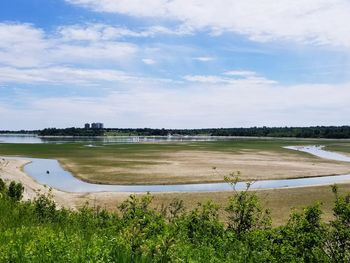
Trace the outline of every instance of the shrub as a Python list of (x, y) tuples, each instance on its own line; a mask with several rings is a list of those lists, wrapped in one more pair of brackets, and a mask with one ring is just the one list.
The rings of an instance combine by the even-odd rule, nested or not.
[(17, 183), (13, 181), (12, 180), (8, 188), (8, 196), (11, 198), (15, 201), (19, 201), (21, 200), (23, 196), (24, 188), (22, 184), (21, 183)]
[(229, 177), (225, 177), (226, 182), (230, 183), (233, 188), (233, 194), (229, 201), (229, 205), (225, 208), (228, 213), (228, 228), (232, 230), (239, 236), (243, 235), (245, 233), (255, 229), (262, 229), (267, 228), (271, 226), (271, 221), (270, 214), (269, 210), (263, 210), (261, 206), (257, 195), (253, 192), (249, 191), (251, 183), (247, 183), (245, 190), (241, 191), (237, 191), (236, 188), (238, 181), (239, 172), (238, 174), (232, 173)]
[(326, 251), (332, 261), (337, 262), (350, 262), (350, 194), (343, 196), (339, 195), (337, 186), (333, 186), (332, 190), (335, 196), (335, 205), (333, 209), (335, 218), (331, 223), (331, 228), (326, 244), (327, 244)]
[(0, 178), (0, 192), (2, 192), (6, 189), (6, 185), (4, 181)]

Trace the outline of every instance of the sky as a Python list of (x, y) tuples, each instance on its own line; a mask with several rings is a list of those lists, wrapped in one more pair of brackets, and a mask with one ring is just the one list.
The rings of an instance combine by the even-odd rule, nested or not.
[(85, 122), (103, 122), (106, 127), (123, 128), (147, 127), (156, 128), (185, 128), (283, 126), (350, 125), (350, 1), (346, 0), (184, 0), (0, 0), (0, 130), (40, 129), (48, 127), (82, 127)]

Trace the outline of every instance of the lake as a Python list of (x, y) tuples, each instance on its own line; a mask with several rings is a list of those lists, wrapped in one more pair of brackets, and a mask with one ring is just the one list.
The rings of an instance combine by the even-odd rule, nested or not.
[(128, 143), (136, 143), (159, 142), (188, 142), (213, 141), (233, 139), (236, 137), (222, 137), (200, 136), (112, 136), (90, 137), (40, 137), (36, 135), (17, 134), (15, 135), (0, 134), (0, 143), (12, 143), (27, 144), (48, 143), (57, 144), (70, 143), (105, 144)]

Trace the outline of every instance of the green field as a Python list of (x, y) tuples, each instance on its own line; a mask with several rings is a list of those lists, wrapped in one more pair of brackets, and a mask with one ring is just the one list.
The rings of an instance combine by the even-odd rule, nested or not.
[[(0, 154), (11, 156), (24, 156), (36, 158), (58, 158), (81, 159), (88, 158), (88, 162), (92, 162), (102, 156), (108, 157), (117, 155), (125, 158), (134, 157), (137, 159), (139, 155), (143, 159), (151, 159), (151, 157), (159, 157), (162, 153), (187, 150), (215, 151), (233, 153), (239, 153), (243, 150), (262, 151), (270, 151), (284, 153), (291, 152), (281, 147), (292, 145), (324, 145), (331, 150), (335, 150), (345, 152), (350, 152), (350, 141), (346, 140), (308, 140), (286, 139), (235, 139), (237, 140), (226, 141), (204, 142), (188, 142), (166, 143), (144, 143), (122, 144), (112, 144), (108, 145), (96, 144), (97, 147), (85, 147), (86, 143), (47, 144), (22, 144), (0, 143)], [(304, 154), (297, 151), (295, 154)]]

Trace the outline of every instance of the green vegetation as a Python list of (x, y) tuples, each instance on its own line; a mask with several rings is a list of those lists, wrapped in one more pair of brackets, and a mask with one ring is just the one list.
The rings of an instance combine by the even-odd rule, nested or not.
[(271, 137), (285, 137), (308, 138), (331, 138), (335, 139), (344, 138), (350, 138), (350, 126), (317, 126), (313, 127), (262, 127), (240, 128), (215, 128), (193, 129), (167, 129), (137, 128), (111, 128), (99, 129), (69, 128), (62, 129), (54, 128), (48, 128), (41, 130), (27, 131), (23, 130), (19, 131), (0, 131), (0, 133), (7, 134), (14, 134), (18, 133), (25, 134), (37, 134), (41, 136), (166, 136), (170, 134), (172, 135), (193, 136), (238, 136)]
[(327, 150), (341, 152), (346, 153), (350, 153), (350, 142), (340, 142), (338, 143), (333, 143), (329, 145), (327, 145)]
[(39, 136), (86, 136), (90, 137), (99, 136), (104, 136), (104, 130), (102, 129), (90, 129), (76, 128), (72, 127), (72, 128), (61, 129), (53, 128), (47, 128), (40, 131), (38, 133)]
[(286, 137), (309, 138), (350, 138), (350, 126), (317, 126), (315, 127), (262, 127), (240, 128), (218, 128), (196, 129), (162, 129), (140, 128), (127, 128), (123, 129), (119, 128), (111, 128), (100, 130), (76, 128), (57, 129), (53, 128), (45, 129), (38, 132), (39, 135), (44, 136), (99, 136), (103, 135), (116, 136), (166, 136), (170, 134), (175, 135), (182, 135), (197, 136), (201, 135), (214, 136), (244, 136), (267, 137)]
[(350, 143), (345, 141), (333, 140), (309, 140), (287, 139), (233, 139), (233, 140), (202, 142), (160, 143), (108, 144), (103, 145), (97, 142), (93, 143), (98, 147), (87, 147), (82, 143), (48, 144), (0, 144), (0, 155), (17, 156), (23, 156), (37, 158), (55, 158), (59, 159), (63, 158), (77, 160), (83, 164), (85, 159), (87, 163), (102, 162), (107, 162), (111, 158), (117, 156), (126, 160), (132, 158), (136, 160), (143, 161), (151, 160), (155, 158), (160, 158), (164, 154), (182, 151), (211, 151), (231, 153), (240, 153), (243, 151), (268, 151), (280, 153), (286, 153), (300, 155), (306, 155), (305, 154), (284, 149), (283, 146), (297, 145), (320, 144), (330, 147), (341, 147), (341, 151), (345, 152), (350, 151)]
[[(199, 204), (195, 209), (185, 212), (182, 200), (174, 200), (168, 205), (157, 209), (151, 208), (152, 196), (146, 195), (139, 198), (132, 196), (120, 205), (118, 213), (107, 211), (98, 207), (92, 208), (86, 206), (76, 211), (57, 208), (50, 195), (39, 195), (35, 200), (23, 202), (11, 197), (9, 187), (0, 180), (0, 262), (350, 262), (350, 195), (341, 195), (335, 185), (332, 189), (335, 197), (334, 218), (329, 224), (321, 221), (322, 212), (319, 204), (312, 205), (299, 212), (293, 212), (286, 224), (275, 228), (271, 227), (268, 211), (263, 210), (255, 193), (248, 191), (234, 191), (226, 208), (229, 214), (228, 222), (224, 223), (219, 220), (218, 213), (219, 206), (211, 202)], [(236, 181), (231, 181), (234, 187)]]

